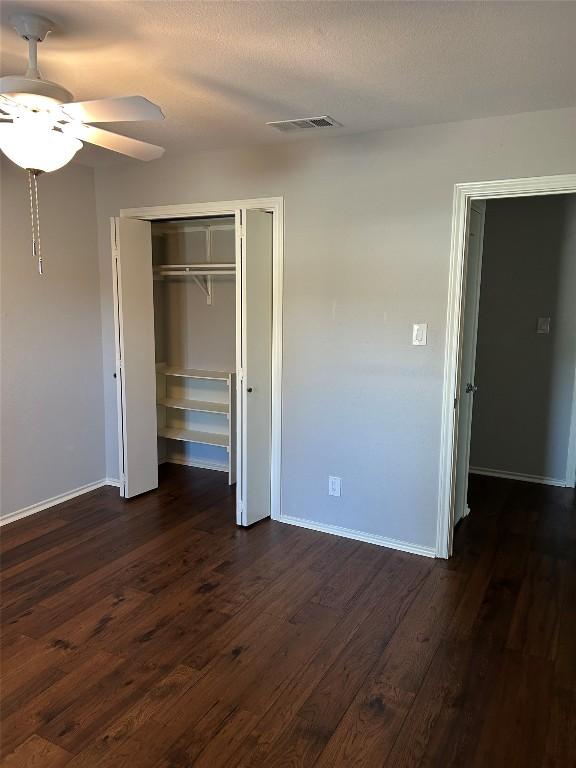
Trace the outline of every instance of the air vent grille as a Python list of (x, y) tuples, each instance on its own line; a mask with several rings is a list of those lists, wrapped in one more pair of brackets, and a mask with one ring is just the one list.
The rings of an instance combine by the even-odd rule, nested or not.
[(267, 122), (266, 125), (270, 126), (278, 130), (283, 132), (303, 130), (323, 128), (334, 127), (341, 127), (341, 124), (331, 117), (327, 116), (320, 116), (318, 117), (300, 118), (291, 120)]

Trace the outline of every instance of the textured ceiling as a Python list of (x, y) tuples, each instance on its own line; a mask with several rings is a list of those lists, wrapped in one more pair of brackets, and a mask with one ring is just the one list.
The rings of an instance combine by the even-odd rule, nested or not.
[[(327, 135), (428, 124), (576, 105), (576, 2), (273, 2), (206, 2), (131, 0), (9, 2), (2, 2), (2, 74), (20, 73), (25, 67), (25, 46), (6, 21), (13, 11), (36, 10), (53, 18), (60, 28), (40, 46), (40, 67), (44, 76), (67, 87), (78, 100), (140, 93), (162, 106), (167, 118), (163, 124), (123, 124), (120, 132), (164, 145), (170, 154), (185, 150), (291, 141), (291, 137), (263, 125), (267, 121), (329, 113), (345, 127), (326, 130)], [(102, 151), (91, 154), (98, 161), (108, 155)]]

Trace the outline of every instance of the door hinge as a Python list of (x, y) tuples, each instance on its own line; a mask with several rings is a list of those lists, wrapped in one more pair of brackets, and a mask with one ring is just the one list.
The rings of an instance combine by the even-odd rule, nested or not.
[(457, 408), (457, 404), (458, 398), (456, 397), (455, 396), (453, 404), (453, 408), (455, 409)]

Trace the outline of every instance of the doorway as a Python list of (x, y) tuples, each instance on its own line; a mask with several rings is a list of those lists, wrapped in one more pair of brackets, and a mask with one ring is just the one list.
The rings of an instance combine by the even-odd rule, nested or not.
[[(467, 513), (467, 494), (474, 397), (477, 386), (475, 378), (476, 349), (481, 289), (482, 257), (486, 203), (496, 199), (568, 194), (576, 192), (576, 175), (456, 185), (454, 198), (453, 225), (444, 388), (438, 525), (437, 536), (437, 557), (451, 556), (454, 526)], [(567, 456), (567, 474), (572, 477), (576, 474), (575, 442), (576, 438), (576, 419), (573, 396), (571, 410)], [(572, 360), (572, 376), (574, 379), (574, 365)]]
[(236, 522), (245, 527), (271, 516), (276, 519), (280, 516), (280, 444), (283, 199), (273, 198), (230, 202), (122, 210), (112, 224), (119, 452), (122, 497), (130, 498), (158, 487), (158, 463), (165, 461), (227, 472), (228, 483), (236, 485)]

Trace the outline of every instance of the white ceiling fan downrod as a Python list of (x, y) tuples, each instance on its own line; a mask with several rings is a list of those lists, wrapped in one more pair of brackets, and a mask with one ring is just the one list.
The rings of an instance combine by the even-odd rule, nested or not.
[(43, 276), (43, 263), (41, 249), (40, 228), (39, 207), (37, 178), (41, 171), (28, 169), (29, 190), (32, 233), (32, 251), (33, 255), (38, 261), (38, 273)]
[(38, 42), (42, 42), (39, 38), (30, 36), (26, 38), (28, 42), (28, 67), (24, 77), (32, 79), (36, 79), (40, 80), (41, 76), (38, 67)]

